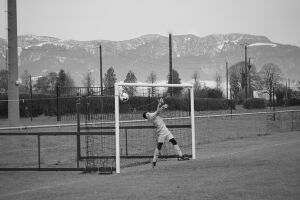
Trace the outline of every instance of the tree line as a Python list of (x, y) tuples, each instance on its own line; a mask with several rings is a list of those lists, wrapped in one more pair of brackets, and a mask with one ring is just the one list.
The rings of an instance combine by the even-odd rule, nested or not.
[[(294, 91), (287, 89), (283, 82), (283, 75), (279, 67), (271, 62), (263, 66), (259, 72), (253, 64), (249, 66), (249, 72), (248, 72), (250, 87), (248, 88), (252, 91), (260, 91), (267, 94), (270, 100), (273, 94), (278, 98), (282, 97), (283, 95), (291, 97), (292, 96), (299, 96), (300, 86), (300, 81), (298, 81), (298, 90)], [(22, 73), (21, 78), (20, 93), (24, 93), (28, 94), (31, 86), (33, 92), (40, 94), (51, 94), (55, 92), (56, 87), (74, 87), (74, 81), (71, 76), (62, 69), (58, 72), (50, 72), (43, 76), (35, 77), (34, 83), (30, 85), (30, 73), (26, 70)], [(215, 78), (216, 85), (214, 88), (210, 88), (200, 83), (200, 75), (199, 71), (195, 71), (191, 77), (193, 81), (195, 98), (220, 98), (224, 97), (223, 91), (221, 87), (222, 77), (219, 71), (216, 73)], [(229, 67), (229, 78), (230, 94), (232, 99), (238, 100), (242, 100), (242, 90), (245, 86), (245, 79), (242, 75), (244, 70), (245, 62), (241, 61)], [(117, 80), (114, 68), (112, 66), (105, 72), (103, 83), (107, 94), (113, 95), (114, 91), (114, 85)], [(7, 93), (8, 75), (8, 71), (3, 69), (0, 72), (0, 93)], [(90, 71), (84, 75), (82, 82), (85, 87), (94, 87), (94, 80)], [(129, 70), (124, 80), (125, 83), (137, 83), (137, 78), (135, 74), (132, 70)], [(172, 72), (172, 84), (181, 84), (182, 82), (179, 74), (177, 70), (173, 69)], [(152, 70), (147, 77), (146, 82), (151, 83), (156, 83), (157, 79), (157, 74)], [(132, 96), (137, 92), (135, 87), (124, 87), (125, 92)], [(148, 88), (148, 95), (154, 97), (157, 93), (156, 88)], [(172, 88), (172, 93), (179, 96), (182, 92), (182, 88)], [(170, 74), (166, 77), (170, 82), (169, 78)], [(166, 92), (170, 92), (171, 88)]]

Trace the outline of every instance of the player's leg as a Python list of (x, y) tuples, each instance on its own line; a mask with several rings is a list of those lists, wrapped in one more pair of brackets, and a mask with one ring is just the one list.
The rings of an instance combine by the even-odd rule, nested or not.
[(163, 145), (163, 142), (159, 141), (158, 140), (157, 147), (156, 149), (155, 149), (153, 158), (152, 165), (154, 168), (156, 165), (156, 163), (158, 159), (159, 153)]
[(178, 156), (178, 160), (188, 160), (190, 159), (186, 156), (184, 156), (178, 144), (177, 143), (177, 142), (172, 134), (170, 133), (168, 136), (169, 142), (170, 142), (172, 143), (174, 148), (177, 152)]
[(177, 142), (174, 137), (172, 138), (168, 141), (172, 143), (175, 150), (176, 150), (179, 157), (183, 157), (181, 156), (183, 155), (181, 150), (178, 144), (177, 143)]

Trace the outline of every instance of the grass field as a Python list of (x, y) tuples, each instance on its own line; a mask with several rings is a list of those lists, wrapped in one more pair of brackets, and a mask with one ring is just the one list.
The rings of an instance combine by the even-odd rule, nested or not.
[[(204, 115), (195, 118), (196, 140), (197, 145), (221, 142), (222, 141), (253, 137), (281, 132), (300, 130), (300, 112), (277, 113), (274, 120), (273, 114), (260, 114), (233, 116), (219, 116), (205, 117)], [(0, 136), (0, 167), (17, 167), (21, 168), (28, 167), (38, 167), (38, 140), (37, 136)], [(54, 168), (63, 167), (71, 167), (75, 168), (77, 166), (76, 147), (76, 136), (40, 136), (41, 152), (41, 168), (50, 167)], [(121, 130), (120, 135), (121, 155), (146, 155), (151, 156), (155, 147), (156, 139), (153, 129), (141, 129), (127, 130), (128, 136), (128, 148), (125, 147), (125, 131)], [(171, 129), (172, 132), (182, 148), (183, 152), (191, 155), (191, 137), (186, 137), (191, 135), (191, 129)], [(96, 142), (100, 142), (96, 146), (97, 148), (102, 145), (101, 140), (106, 142), (104, 155), (114, 156), (114, 136), (95, 136)], [(35, 129), (33, 131), (38, 132), (49, 131), (47, 132), (76, 131), (76, 127), (54, 127)], [(121, 159), (121, 166), (125, 166), (138, 162), (145, 162), (150, 159), (128, 160)], [(167, 124), (189, 124), (189, 119), (181, 119), (179, 120), (166, 120)], [(137, 122), (133, 123), (121, 124), (125, 126), (133, 125), (150, 125), (144, 122)], [(82, 153), (84, 157), (85, 136), (81, 137)], [(172, 146), (168, 145), (166, 149), (170, 154), (174, 154)], [(31, 132), (31, 129), (20, 130), (24, 133)], [(84, 168), (84, 162), (80, 162), (80, 166)], [(109, 165), (113, 164), (110, 160)]]
[(269, 135), (225, 141), (211, 144), (204, 144), (197, 146), (197, 160), (180, 162), (173, 160), (159, 162), (157, 168), (153, 170), (150, 165), (122, 169), (122, 174), (105, 176), (96, 174), (84, 174), (76, 172), (0, 172), (0, 199), (7, 200), (27, 200), (42, 199), (46, 200), (67, 199), (146, 199), (205, 199), (235, 200), (246, 199), (265, 200), (300, 199), (300, 132), (274, 133)]
[[(270, 113), (230, 116), (205, 116), (205, 114), (195, 118), (196, 134), (197, 159), (185, 162), (180, 162), (170, 159), (158, 163), (158, 167), (154, 171), (149, 164), (121, 169), (121, 175), (114, 174), (109, 176), (99, 175), (97, 173), (87, 174), (76, 172), (8, 172), (0, 171), (0, 199), (79, 199), (178, 199), (288, 199), (300, 199), (300, 146), (300, 111), (295, 112), (281, 113), (274, 115)], [(37, 165), (37, 136), (0, 136), (0, 167), (25, 167)], [(41, 136), (41, 155), (42, 167), (76, 167), (76, 140), (74, 136)], [(149, 149), (149, 155), (153, 153), (154, 138), (149, 142), (146, 137), (140, 137), (141, 130), (128, 130), (133, 146), (142, 145), (140, 150)], [(75, 131), (76, 127), (43, 128), (34, 131)], [(178, 130), (171, 130), (181, 143), (184, 139), (178, 134), (189, 130)], [(173, 121), (174, 124), (186, 124), (186, 120)], [(124, 144), (124, 129), (121, 133), (121, 144)], [(154, 130), (144, 130), (145, 134), (152, 133)], [(31, 130), (26, 129), (21, 132), (30, 132)], [(122, 155), (125, 147), (121, 147)], [(139, 138), (147, 139), (145, 141), (139, 140)]]

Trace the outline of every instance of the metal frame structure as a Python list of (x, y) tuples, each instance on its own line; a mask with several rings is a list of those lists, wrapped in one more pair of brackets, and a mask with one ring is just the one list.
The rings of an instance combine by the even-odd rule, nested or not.
[(116, 173), (120, 173), (120, 127), (119, 106), (119, 87), (121, 86), (125, 86), (146, 87), (170, 87), (172, 88), (177, 87), (188, 88), (190, 93), (190, 108), (191, 114), (190, 119), (191, 117), (192, 143), (192, 159), (196, 159), (196, 152), (195, 131), (194, 110), (194, 94), (193, 85), (189, 84), (158, 84), (138, 83), (124, 83), (118, 82), (120, 83), (115, 83), (115, 134), (115, 142), (116, 148), (115, 146), (116, 152)]

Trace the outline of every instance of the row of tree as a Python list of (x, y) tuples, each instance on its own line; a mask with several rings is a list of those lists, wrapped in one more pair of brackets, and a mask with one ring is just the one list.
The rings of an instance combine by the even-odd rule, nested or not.
[(283, 79), (283, 75), (278, 65), (271, 63), (264, 64), (260, 71), (257, 71), (256, 66), (252, 65), (248, 66), (248, 77), (242, 77), (245, 75), (244, 70), (245, 62), (240, 62), (233, 65), (229, 68), (229, 82), (232, 93), (232, 97), (236, 99), (241, 99), (241, 92), (243, 87), (247, 86), (249, 91), (259, 91), (268, 95), (270, 100), (273, 95), (276, 95), (273, 93), (281, 89), (285, 88), (284, 84), (282, 83)]
[[(51, 94), (55, 92), (56, 87), (74, 87), (74, 81), (71, 76), (62, 69), (58, 73), (54, 72), (50, 72), (43, 76), (37, 77), (32, 78), (27, 70), (22, 73), (21, 78), (20, 93), (29, 93), (31, 86), (34, 93), (45, 94)], [(115, 84), (117, 80), (115, 71), (113, 67), (110, 67), (106, 72), (104, 78), (104, 86), (105, 90), (107, 90), (106, 94), (113, 94), (114, 83)], [(7, 93), (8, 74), (8, 70), (0, 70), (0, 89), (2, 93)], [(94, 80), (90, 71), (84, 75), (82, 82), (84, 87), (94, 87)], [(123, 82), (130, 83), (137, 83), (137, 78), (132, 70), (129, 70)], [(156, 72), (152, 71), (147, 78), (147, 82), (151, 83), (155, 83), (157, 81), (157, 77)], [(177, 71), (173, 69), (173, 83), (180, 84), (181, 80)], [(136, 92), (136, 87), (124, 87), (124, 91), (130, 95), (134, 95)], [(150, 96), (155, 96), (156, 93), (155, 88), (152, 88), (150, 92)], [(179, 93), (180, 91), (175, 90), (174, 93)]]
[[(229, 83), (231, 90), (231, 97), (234, 99), (241, 99), (242, 88), (245, 88), (245, 81), (249, 80), (250, 85), (249, 89), (252, 91), (261, 91), (269, 95), (270, 100), (275, 90), (278, 93), (286, 88), (282, 82), (282, 73), (280, 69), (277, 65), (270, 63), (263, 66), (259, 72), (254, 65), (248, 66), (249, 69), (248, 74), (249, 79), (243, 78), (245, 62), (239, 62), (229, 67)], [(55, 92), (55, 87), (74, 87), (74, 81), (71, 76), (62, 69), (58, 73), (54, 72), (50, 72), (44, 76), (37, 77), (34, 84), (30, 84), (31, 80), (31, 76), (26, 69), (21, 76), (22, 83), (20, 86), (20, 93), (28, 93), (32, 85), (32, 89), (35, 93), (46, 94)], [(216, 86), (215, 88), (209, 88), (200, 84), (200, 73), (196, 70), (192, 75), (195, 91), (195, 97), (206, 98), (223, 98), (223, 93), (221, 87), (221, 82), (222, 76), (218, 71), (215, 78)], [(117, 80), (115, 71), (113, 67), (110, 67), (105, 74), (103, 83), (107, 94), (113, 95), (114, 91), (114, 85)], [(8, 75), (8, 70), (0, 70), (0, 92), (5, 93), (7, 92)], [(83, 78), (82, 82), (85, 87), (94, 87), (94, 81), (91, 72), (88, 72)], [(137, 78), (132, 70), (129, 70), (124, 80), (127, 83), (133, 83), (137, 82)], [(173, 69), (172, 72), (172, 84), (180, 84), (181, 80), (178, 72)], [(155, 83), (157, 80), (157, 76), (155, 72), (151, 71), (146, 80), (149, 83)], [(130, 95), (133, 95), (137, 92), (135, 87), (125, 87), (124, 91)], [(168, 91), (175, 95), (181, 94), (183, 88), (173, 88), (169, 88)], [(150, 88), (148, 91), (149, 96), (156, 96), (156, 88)], [(170, 84), (169, 78), (170, 74), (168, 74), (167, 78)]]

